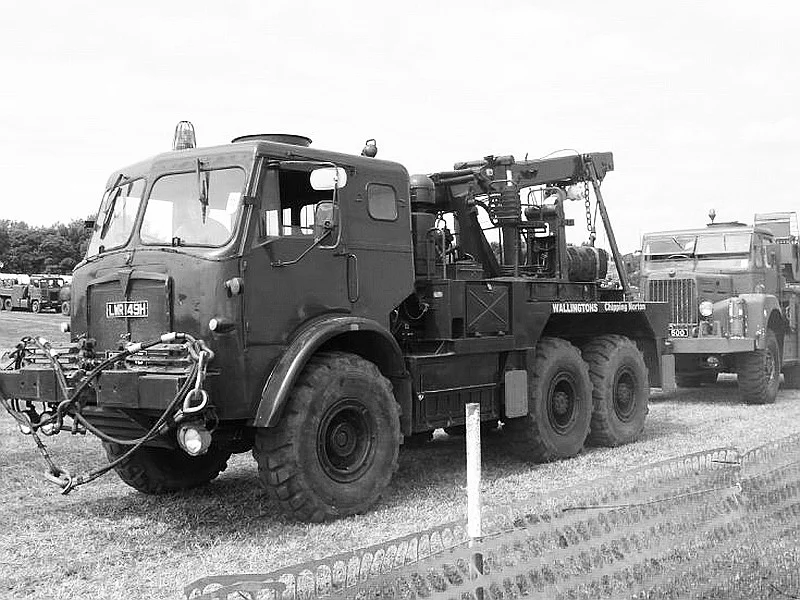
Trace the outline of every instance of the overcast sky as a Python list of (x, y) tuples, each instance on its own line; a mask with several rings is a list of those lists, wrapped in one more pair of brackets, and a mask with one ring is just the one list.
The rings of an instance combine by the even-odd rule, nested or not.
[(380, 158), (402, 162), (411, 173), (447, 170), (456, 162), (496, 154), (537, 157), (562, 148), (614, 152), (616, 167), (602, 187), (622, 251), (635, 250), (643, 231), (705, 225), (709, 208), (715, 208), (719, 219), (752, 221), (753, 213), (799, 209), (794, 177), (800, 166), (800, 34), (800, 2), (562, 2), (504, 1), (352, 2), (216, 2), (136, 1), (44, 2), (28, 0), (6, 4), (0, 28), (0, 166), (0, 218), (44, 225), (94, 214), (108, 175), (113, 170), (170, 148), (175, 122), (186, 118), (195, 124), (199, 145), (215, 145), (245, 133), (292, 132), (308, 135), (318, 147), (359, 154), (366, 138), (377, 138)]

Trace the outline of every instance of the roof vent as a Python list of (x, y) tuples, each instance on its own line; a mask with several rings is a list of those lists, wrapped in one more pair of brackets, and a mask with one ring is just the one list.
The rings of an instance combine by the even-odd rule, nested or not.
[(307, 147), (311, 144), (312, 140), (306, 136), (291, 134), (270, 133), (268, 134), (254, 134), (241, 136), (237, 137), (232, 140), (233, 143), (240, 142), (262, 141), (266, 141)]

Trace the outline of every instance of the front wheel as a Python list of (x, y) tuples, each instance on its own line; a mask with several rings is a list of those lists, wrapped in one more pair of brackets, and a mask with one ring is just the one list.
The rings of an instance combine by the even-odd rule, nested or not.
[(583, 359), (588, 363), (593, 387), (593, 410), (588, 441), (592, 445), (617, 446), (635, 441), (642, 432), (648, 410), (649, 389), (647, 369), (642, 355), (632, 340), (620, 335), (603, 335), (589, 342), (582, 350)]
[(33, 313), (39, 313), (41, 310), (41, 306), (40, 301), (34, 299), (31, 303), (30, 308)]
[(6, 310), (11, 311), (13, 308), (13, 304), (11, 299), (10, 298), (6, 298), (3, 302), (3, 308)]
[(377, 501), (388, 485), (398, 465), (398, 454), (401, 438), (398, 407), (389, 382), (374, 364), (356, 355), (342, 352), (318, 354), (311, 359), (299, 377), (277, 426), (257, 431), (253, 453), (258, 464), (260, 478), (284, 512), (302, 521), (317, 522), (364, 512)]
[(71, 315), (70, 314), (70, 303), (66, 301), (63, 301), (61, 305), (61, 311), (62, 315), (67, 316)]
[(776, 401), (779, 384), (780, 362), (780, 348), (776, 336), (772, 331), (767, 331), (765, 348), (740, 355), (737, 360), (737, 376), (739, 390), (745, 402), (749, 404), (770, 404)]
[(529, 412), (527, 416), (508, 420), (506, 426), (514, 451), (524, 459), (543, 462), (573, 457), (581, 451), (589, 431), (592, 409), (592, 386), (588, 368), (577, 348), (565, 340), (556, 338), (542, 338), (537, 345), (535, 359), (529, 369)]
[[(207, 453), (196, 457), (190, 456), (180, 449), (153, 447), (140, 447), (127, 459), (114, 469), (125, 483), (141, 492), (148, 494), (158, 494), (178, 491), (192, 488), (205, 484), (218, 476), (227, 466), (227, 461), (231, 453), (212, 444)], [(102, 442), (109, 461), (117, 460), (129, 447), (106, 442)]]

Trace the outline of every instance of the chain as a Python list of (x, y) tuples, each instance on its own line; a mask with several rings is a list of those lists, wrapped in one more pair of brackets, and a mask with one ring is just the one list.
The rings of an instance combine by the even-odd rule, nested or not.
[(591, 212), (591, 207), (589, 187), (588, 182), (584, 182), (584, 187), (583, 194), (585, 209), (587, 229), (590, 235), (589, 238), (589, 245), (594, 247), (596, 236), (596, 232), (593, 223)]
[[(45, 418), (45, 412), (35, 425), (30, 416), (22, 412), (16, 401), (6, 398), (0, 391), (0, 404), (17, 422), (22, 433), (31, 435), (48, 467), (44, 474), (44, 478), (60, 486), (62, 494), (67, 494), (74, 488), (96, 479), (125, 460), (166, 426), (168, 419), (183, 399), (182, 407), (173, 415), (175, 424), (187, 415), (197, 413), (205, 409), (208, 403), (208, 394), (203, 388), (208, 363), (214, 358), (214, 353), (203, 340), (198, 340), (184, 333), (170, 333), (146, 343), (130, 344), (124, 352), (120, 352), (107, 359), (85, 376), (84, 383), (73, 389), (68, 388), (61, 366), (55, 359), (57, 355), (43, 338), (22, 338), (34, 342), (38, 347), (46, 352), (57, 375), (61, 375), (59, 381), (62, 392), (67, 398), (58, 405), (68, 409), (88, 382), (98, 375), (104, 367), (119, 359), (125, 353), (130, 354), (161, 342), (172, 342), (176, 339), (186, 340), (186, 347), (190, 357), (197, 361), (197, 369), (185, 381), (172, 401), (149, 431), (143, 437), (132, 443), (132, 447), (122, 455), (105, 466), (75, 477), (67, 470), (56, 464), (36, 431), (39, 427), (50, 425), (51, 431), (42, 430), (47, 436), (58, 433), (61, 423), (59, 412)], [(18, 369), (22, 366), (25, 347), (25, 343), (17, 346), (15, 361), (4, 369)], [(79, 410), (74, 414), (70, 413), (73, 419), (73, 433), (85, 433), (85, 429), (78, 424), (78, 420), (88, 427)]]

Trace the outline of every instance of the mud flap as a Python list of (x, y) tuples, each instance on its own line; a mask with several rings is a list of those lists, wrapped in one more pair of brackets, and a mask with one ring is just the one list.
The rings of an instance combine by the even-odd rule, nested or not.
[(677, 387), (675, 377), (675, 356), (671, 354), (663, 354), (661, 357), (661, 388), (663, 393), (671, 393), (676, 391)]

